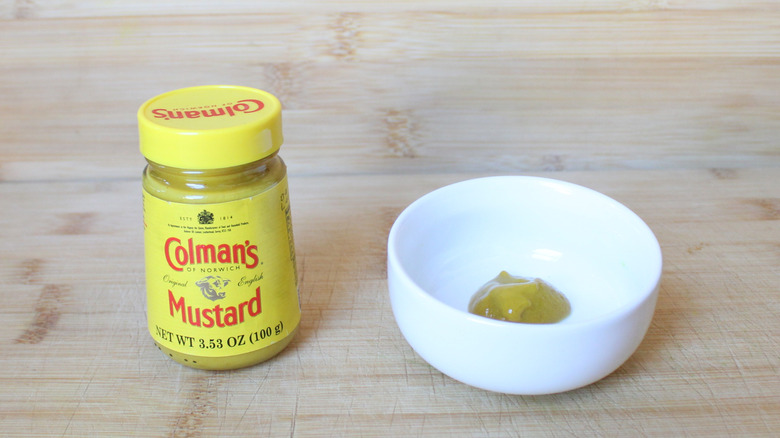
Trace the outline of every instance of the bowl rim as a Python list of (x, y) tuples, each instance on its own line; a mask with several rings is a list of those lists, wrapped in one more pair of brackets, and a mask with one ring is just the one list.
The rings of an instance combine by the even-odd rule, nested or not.
[[(469, 322), (481, 325), (494, 326), (505, 330), (526, 331), (569, 331), (588, 326), (603, 324), (620, 319), (634, 311), (656, 295), (660, 288), (663, 266), (663, 256), (659, 241), (649, 226), (637, 214), (620, 202), (600, 192), (578, 184), (545, 177), (518, 175), (504, 175), (468, 179), (446, 185), (430, 191), (409, 204), (398, 216), (391, 227), (388, 237), (387, 249), (388, 271), (392, 265), (404, 282), (413, 287), (412, 292), (430, 305), (456, 316), (465, 316)], [(396, 246), (399, 230), (405, 220), (423, 205), (446, 191), (455, 190), (460, 186), (485, 183), (498, 180), (521, 180), (568, 188), (587, 193), (613, 205), (624, 212), (633, 221), (637, 221), (651, 239), (653, 261), (657, 261), (656, 266), (652, 266), (653, 279), (646, 288), (622, 305), (600, 315), (575, 322), (567, 323), (565, 319), (557, 323), (547, 324), (530, 324), (496, 320), (472, 314), (467, 311), (455, 308), (441, 301), (429, 293), (410, 276), (400, 260)], [(393, 290), (389, 290), (390, 295), (394, 294)]]

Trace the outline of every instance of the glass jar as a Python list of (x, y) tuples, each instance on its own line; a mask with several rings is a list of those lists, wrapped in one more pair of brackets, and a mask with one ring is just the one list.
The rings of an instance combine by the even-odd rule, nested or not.
[(273, 95), (252, 88), (229, 86), (205, 86), (181, 89), (160, 95), (144, 103), (138, 111), (140, 148), (148, 163), (142, 177), (143, 193), (148, 325), (151, 336), (160, 349), (179, 363), (200, 369), (236, 369), (265, 361), (282, 351), (292, 340), (301, 319), (286, 167), (277, 153), (283, 141), (281, 129), (281, 105)]

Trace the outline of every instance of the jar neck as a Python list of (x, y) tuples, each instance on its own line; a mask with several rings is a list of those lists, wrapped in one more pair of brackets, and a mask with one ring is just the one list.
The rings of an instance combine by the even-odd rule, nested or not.
[(286, 172), (286, 167), (278, 155), (274, 154), (270, 156), (254, 162), (228, 168), (208, 169), (183, 169), (164, 165), (149, 161), (144, 173), (144, 188), (153, 195), (172, 202), (222, 202), (243, 198), (249, 196), (253, 193), (259, 193), (276, 184), (283, 178)]

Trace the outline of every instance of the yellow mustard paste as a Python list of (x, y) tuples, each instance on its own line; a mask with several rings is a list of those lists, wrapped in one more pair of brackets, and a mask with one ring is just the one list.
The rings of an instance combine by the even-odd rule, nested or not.
[(498, 320), (522, 323), (542, 324), (555, 323), (562, 320), (570, 314), (571, 308), (567, 298), (541, 279), (531, 279), (513, 276), (503, 270), (498, 276), (488, 282), (475, 293), (470, 301), (468, 309), (470, 313)]
[(266, 361), (281, 352), (293, 339), (301, 320), (286, 168), (278, 153), (281, 143), (281, 105), (273, 95), (251, 88), (227, 86), (208, 86), (183, 89), (161, 95), (146, 102), (138, 111), (140, 148), (148, 163), (142, 178), (144, 210), (148, 327), (153, 340), (161, 350), (179, 363), (200, 369), (235, 369)]

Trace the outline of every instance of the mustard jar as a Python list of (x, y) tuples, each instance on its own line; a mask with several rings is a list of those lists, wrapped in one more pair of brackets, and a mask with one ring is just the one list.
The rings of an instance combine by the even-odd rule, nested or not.
[(301, 317), (286, 167), (278, 153), (282, 143), (281, 104), (272, 94), (252, 88), (235, 86), (202, 86), (176, 90), (154, 97), (143, 104), (138, 111), (140, 149), (147, 162), (142, 179), (148, 328), (156, 345), (177, 362), (199, 369), (233, 369), (253, 365), (269, 359), (281, 352), (294, 338)]

